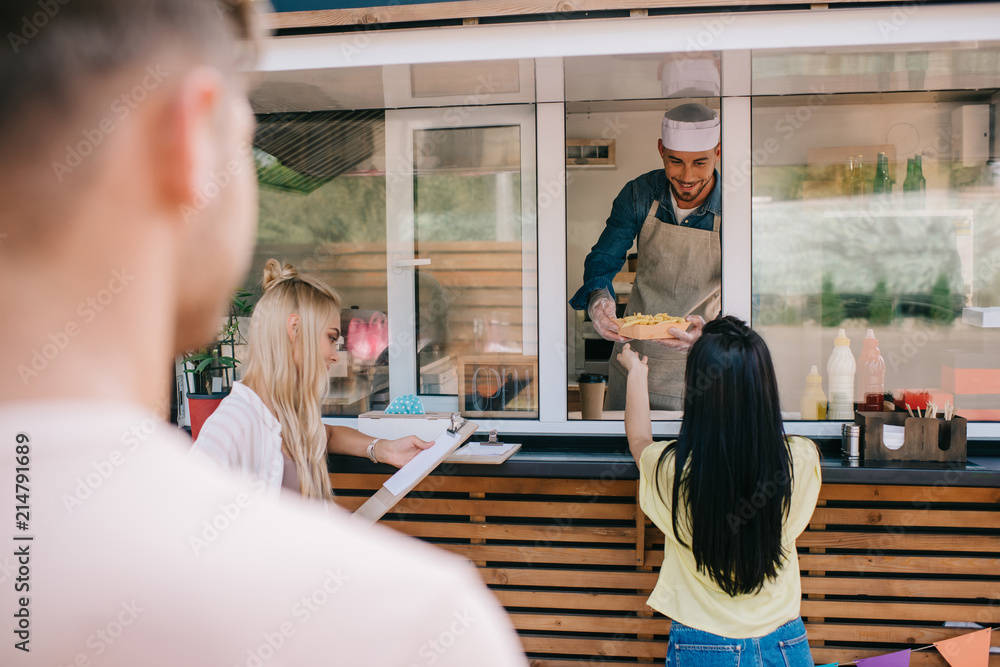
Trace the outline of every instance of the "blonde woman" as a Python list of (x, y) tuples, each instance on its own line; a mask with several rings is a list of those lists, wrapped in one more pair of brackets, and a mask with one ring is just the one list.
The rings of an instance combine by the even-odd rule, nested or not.
[(325, 425), (321, 420), (321, 401), (328, 387), (328, 367), (337, 361), (336, 343), (341, 333), (340, 298), (328, 285), (310, 275), (300, 275), (293, 266), (269, 259), (264, 269), (263, 294), (251, 317), (248, 356), (242, 381), (235, 382), (232, 391), (205, 423), (193, 448), (197, 455), (205, 455), (264, 484), (269, 492), (276, 493), (282, 488), (298, 491), (305, 497), (332, 499), (327, 466), (327, 453), (364, 456), (399, 467), (432, 444), (411, 435), (394, 441), (369, 437), (350, 427)]

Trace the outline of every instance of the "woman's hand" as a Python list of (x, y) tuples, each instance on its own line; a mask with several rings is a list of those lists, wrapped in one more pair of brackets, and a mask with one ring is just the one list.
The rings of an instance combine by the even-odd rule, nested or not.
[(398, 468), (406, 464), (421, 451), (433, 446), (433, 441), (426, 441), (412, 435), (394, 440), (381, 439), (375, 446), (374, 453), (377, 460), (394, 466)]
[(652, 443), (652, 436), (647, 379), (648, 372), (647, 357), (641, 357), (626, 343), (616, 358), (627, 371), (626, 399), (624, 424), (630, 451), (638, 462), (644, 448)]
[(635, 370), (640, 371), (644, 373), (648, 371), (647, 356), (640, 357), (630, 346), (627, 342), (623, 347), (622, 352), (617, 355), (618, 362), (630, 373)]

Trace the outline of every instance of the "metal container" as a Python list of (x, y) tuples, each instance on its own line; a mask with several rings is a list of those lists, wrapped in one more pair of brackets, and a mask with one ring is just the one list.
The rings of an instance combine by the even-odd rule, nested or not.
[(849, 423), (845, 423), (842, 427), (842, 456), (849, 461), (860, 461), (860, 425)]

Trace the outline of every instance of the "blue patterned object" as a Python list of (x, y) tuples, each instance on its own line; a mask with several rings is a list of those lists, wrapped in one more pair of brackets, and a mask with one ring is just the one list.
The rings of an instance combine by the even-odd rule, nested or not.
[(425, 414), (424, 408), (420, 400), (416, 395), (409, 394), (400, 396), (391, 401), (391, 402), (384, 411), (384, 414)]

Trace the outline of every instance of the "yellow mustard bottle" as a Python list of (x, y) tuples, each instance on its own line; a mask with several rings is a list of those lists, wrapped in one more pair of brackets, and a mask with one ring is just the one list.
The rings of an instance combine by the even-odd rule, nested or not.
[(810, 372), (806, 378), (806, 388), (800, 403), (800, 419), (805, 420), (822, 420), (826, 419), (827, 409), (827, 398), (822, 389), (822, 376), (819, 375), (816, 365), (812, 365)]

